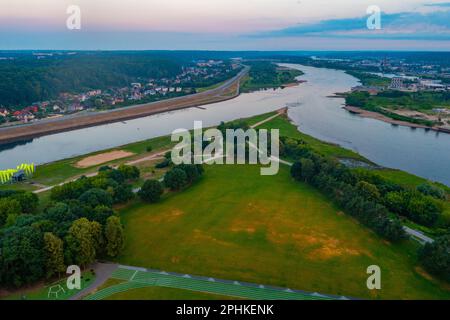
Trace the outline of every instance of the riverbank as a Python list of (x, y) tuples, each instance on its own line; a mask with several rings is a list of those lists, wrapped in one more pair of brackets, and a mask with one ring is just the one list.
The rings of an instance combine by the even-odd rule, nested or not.
[(450, 135), (438, 134), (430, 130), (414, 130), (401, 126), (394, 126), (383, 121), (377, 121), (362, 117), (357, 117), (342, 109), (344, 98), (328, 98), (338, 92), (346, 92), (358, 83), (356, 79), (340, 71), (307, 67), (299, 65), (288, 65), (304, 72), (299, 80), (308, 80), (305, 84), (284, 89), (262, 90), (251, 93), (244, 93), (233, 99), (196, 108), (191, 108), (145, 117), (124, 122), (119, 122), (44, 136), (24, 142), (2, 146), (0, 153), (0, 169), (14, 168), (21, 163), (34, 163), (38, 165), (113, 148), (163, 135), (170, 135), (172, 131), (181, 128), (191, 129), (195, 121), (202, 121), (205, 127), (216, 126), (222, 121), (229, 121), (240, 118), (246, 118), (273, 111), (284, 106), (289, 106), (289, 116), (301, 132), (318, 139), (339, 145), (359, 153), (367, 159), (384, 167), (399, 169), (436, 181), (450, 185), (450, 173), (448, 167)]
[(42, 136), (56, 133), (68, 131), (122, 121), (134, 119), (165, 112), (183, 109), (224, 101), (237, 97), (240, 93), (240, 81), (248, 72), (250, 68), (245, 68), (239, 74), (216, 88), (196, 94), (135, 106), (127, 107), (109, 111), (69, 118), (57, 119), (40, 123), (4, 128), (0, 129), (0, 144), (4, 144)]
[(405, 121), (395, 120), (393, 119), (376, 112), (366, 110), (358, 107), (348, 106), (344, 106), (343, 108), (351, 113), (359, 115), (359, 116), (378, 120), (386, 122), (394, 125), (398, 125), (410, 127), (415, 128), (429, 129), (433, 129), (434, 128), (430, 127), (413, 123), (412, 123)]
[(450, 133), (450, 129), (443, 128), (439, 127), (432, 127), (418, 124), (406, 121), (396, 120), (374, 111), (370, 111), (357, 107), (349, 106), (345, 106), (342, 108), (353, 114), (356, 114), (363, 117), (374, 119), (395, 125), (403, 126), (413, 128), (419, 128), (427, 130), (432, 130), (437, 132)]
[[(32, 190), (44, 200), (48, 197), (48, 193), (54, 186), (76, 180), (83, 175), (90, 177), (95, 176), (100, 167), (106, 165), (116, 167), (122, 164), (138, 166), (143, 175), (134, 188), (141, 186), (143, 179), (161, 177), (165, 170), (161, 170), (155, 167), (173, 144), (168, 136), (161, 137), (135, 143), (110, 150), (106, 150), (39, 166), (33, 179), (24, 183), (19, 183), (12, 186), (7, 185), (1, 186), (0, 190), (10, 189), (27, 190), (32, 186), (40, 189)], [(399, 170), (394, 170), (375, 165), (363, 157), (338, 145), (324, 142), (304, 134), (299, 131), (289, 118), (287, 114), (287, 108), (283, 108), (276, 111), (241, 120), (246, 122), (250, 128), (278, 129), (282, 132), (282, 136), (286, 136), (299, 139), (306, 142), (314, 151), (333, 158), (355, 169), (369, 170), (378, 174), (386, 179), (409, 189), (414, 189), (419, 185), (425, 183), (433, 184), (449, 193), (450, 189), (443, 185), (431, 182)], [(411, 227), (431, 235), (436, 234), (433, 230), (410, 223)], [(447, 209), (442, 221), (450, 219), (450, 213)], [(79, 166), (85, 161), (90, 160), (88, 165)], [(104, 157), (116, 153), (119, 157)], [(282, 163), (290, 164), (283, 159)], [(91, 160), (102, 160), (92, 162)]]

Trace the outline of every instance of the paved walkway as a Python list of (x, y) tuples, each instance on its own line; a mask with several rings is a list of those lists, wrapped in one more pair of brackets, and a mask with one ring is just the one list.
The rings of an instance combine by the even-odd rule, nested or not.
[(257, 123), (250, 126), (250, 128), (254, 129), (255, 128), (262, 125), (263, 124), (270, 121), (279, 116), (286, 113), (286, 108), (283, 108), (279, 110), (278, 109), (276, 114), (265, 119)]
[(96, 263), (93, 267), (95, 274), (95, 279), (93, 283), (88, 287), (82, 290), (75, 295), (68, 300), (79, 300), (93, 292), (107, 281), (112, 275), (116, 270), (119, 266), (116, 264), (102, 263)]
[(412, 229), (406, 226), (403, 226), (404, 231), (408, 234), (414, 239), (422, 243), (423, 244), (435, 242), (433, 241), (435, 240), (425, 235), (419, 231)]
[(350, 298), (343, 296), (326, 295), (315, 292), (308, 292), (258, 284), (196, 276), (185, 274), (171, 273), (163, 271), (127, 266), (119, 266), (112, 274), (112, 278), (125, 281), (124, 282), (101, 290), (85, 298), (87, 300), (99, 300), (107, 298), (114, 294), (134, 289), (148, 287), (162, 287), (194, 291), (224, 296), (247, 299), (264, 300), (349, 300)]

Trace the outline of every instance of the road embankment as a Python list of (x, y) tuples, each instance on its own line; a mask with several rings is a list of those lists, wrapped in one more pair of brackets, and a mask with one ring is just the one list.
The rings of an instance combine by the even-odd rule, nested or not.
[(30, 124), (14, 126), (0, 129), (0, 144), (9, 143), (51, 134), (116, 122), (134, 119), (155, 114), (214, 103), (232, 99), (239, 95), (240, 80), (246, 75), (249, 69), (246, 67), (237, 75), (216, 88), (204, 92), (156, 102), (117, 109), (104, 112), (98, 112), (86, 115), (75, 116), (43, 121)]

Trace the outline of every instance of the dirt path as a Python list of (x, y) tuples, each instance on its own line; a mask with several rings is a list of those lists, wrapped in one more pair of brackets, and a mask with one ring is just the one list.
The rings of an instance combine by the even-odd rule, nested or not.
[(249, 127), (253, 129), (255, 128), (262, 125), (263, 124), (270, 121), (275, 118), (281, 115), (282, 115), (286, 114), (287, 110), (287, 108), (284, 108), (277, 110), (277, 114), (274, 115), (259, 122)]
[[(162, 157), (168, 152), (172, 149), (166, 149), (150, 155), (144, 157), (129, 161), (124, 164), (129, 165), (135, 165), (144, 162), (158, 159), (162, 159)], [(257, 123), (252, 125), (251, 128), (255, 128), (267, 122), (268, 122), (281, 115), (286, 114), (287, 108), (278, 109), (276, 114), (265, 119)], [(60, 186), (67, 183), (77, 180), (81, 176), (76, 176), (57, 185), (49, 186), (33, 191), (33, 193), (37, 194), (48, 191), (52, 189), (56, 186)], [(84, 176), (89, 177), (97, 176), (98, 172), (93, 172), (95, 173), (84, 174)], [(293, 165), (278, 158), (276, 160), (287, 165)]]
[[(162, 159), (162, 156), (167, 152), (171, 150), (172, 149), (165, 149), (167, 150), (160, 151), (157, 153), (152, 154), (145, 157), (140, 158), (126, 162), (124, 163), (127, 165), (133, 165), (148, 161), (159, 159)], [(59, 184), (51, 186), (49, 186), (33, 191), (33, 193), (37, 194), (45, 192), (50, 190), (57, 186), (60, 186), (70, 182), (72, 182), (80, 178), (81, 176), (78, 176), (71, 178)], [(98, 175), (98, 172), (92, 172), (94, 173), (83, 174), (82, 176), (91, 177)], [(118, 166), (112, 166), (115, 168)]]
[(149, 161), (157, 159), (161, 159), (161, 157), (165, 155), (165, 153), (171, 151), (171, 149), (167, 149), (154, 154), (152, 154), (148, 156), (127, 162), (126, 161), (126, 165), (133, 165), (141, 163), (147, 161)]

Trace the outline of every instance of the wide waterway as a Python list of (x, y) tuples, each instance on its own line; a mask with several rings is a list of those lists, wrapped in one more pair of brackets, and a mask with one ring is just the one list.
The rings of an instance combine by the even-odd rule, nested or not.
[(342, 98), (329, 98), (336, 92), (344, 92), (359, 84), (357, 79), (341, 71), (296, 65), (288, 65), (301, 70), (306, 73), (299, 78), (308, 81), (296, 87), (243, 94), (235, 99), (196, 108), (192, 108), (160, 114), (143, 118), (44, 136), (19, 144), (0, 146), (0, 169), (12, 168), (23, 162), (45, 163), (167, 134), (178, 128), (192, 128), (194, 120), (202, 120), (205, 126), (216, 125), (221, 122), (259, 114), (275, 110), (285, 106), (289, 106), (289, 116), (299, 127), (301, 131), (322, 140), (336, 143), (359, 153), (374, 162), (382, 166), (405, 170), (414, 174), (450, 185), (450, 134), (391, 125), (377, 120), (359, 117), (342, 109), (344, 101)]

